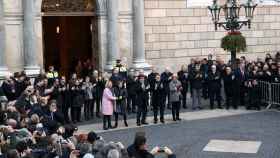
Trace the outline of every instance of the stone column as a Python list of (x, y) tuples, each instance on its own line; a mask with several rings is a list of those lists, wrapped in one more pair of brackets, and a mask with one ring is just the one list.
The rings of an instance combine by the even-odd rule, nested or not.
[(35, 0), (24, 0), (23, 3), (23, 12), (24, 16), (23, 23), (23, 32), (24, 52), (24, 56), (25, 66), (24, 68), (27, 75), (31, 76), (39, 74), (40, 70), (40, 68), (38, 65), (38, 61), (36, 49), (36, 45), (35, 26), (35, 21), (36, 23), (35, 16)]
[(151, 67), (150, 65), (146, 63), (145, 56), (145, 46), (144, 41), (145, 43), (144, 24), (144, 0), (133, 0), (133, 9), (134, 13), (133, 32), (133, 67), (136, 69), (142, 69), (147, 70)]
[(6, 65), (5, 46), (5, 28), (4, 11), (4, 5), (3, 0), (0, 0), (0, 79), (6, 76), (8, 72), (7, 66)]
[(118, 4), (119, 0), (107, 0), (107, 38), (108, 42), (107, 46), (108, 48), (107, 59), (105, 67), (105, 70), (112, 70), (113, 67), (116, 60), (117, 59), (119, 58), (119, 54), (118, 37), (118, 14), (119, 16), (118, 8)]
[(99, 68), (100, 70), (104, 70), (104, 67), (106, 63), (107, 65), (107, 60), (106, 56), (107, 52), (107, 42), (108, 44), (107, 37), (107, 0), (96, 0), (97, 7), (96, 14), (98, 22), (97, 21), (98, 29), (98, 58)]

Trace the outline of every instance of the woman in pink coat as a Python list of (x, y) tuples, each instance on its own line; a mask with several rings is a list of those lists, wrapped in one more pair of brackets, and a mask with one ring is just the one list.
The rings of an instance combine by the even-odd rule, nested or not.
[[(109, 130), (107, 129), (112, 128), (111, 121), (111, 117), (113, 114), (116, 97), (114, 97), (112, 92), (111, 90), (112, 86), (112, 82), (111, 81), (107, 81), (103, 94), (102, 101), (102, 106), (103, 122), (103, 129), (105, 130)], [(108, 124), (108, 125), (105, 124), (109, 123)]]

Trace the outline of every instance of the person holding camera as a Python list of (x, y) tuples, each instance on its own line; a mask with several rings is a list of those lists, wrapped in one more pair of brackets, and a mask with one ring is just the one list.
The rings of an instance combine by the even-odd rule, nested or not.
[(162, 154), (167, 156), (167, 158), (176, 158), (176, 155), (174, 154), (170, 148), (166, 147), (155, 147), (149, 152), (147, 148), (147, 143), (146, 145), (147, 140), (145, 136), (145, 133), (139, 132), (137, 132), (134, 141), (134, 143), (127, 148), (128, 156), (131, 158), (155, 158), (155, 156), (160, 155)]

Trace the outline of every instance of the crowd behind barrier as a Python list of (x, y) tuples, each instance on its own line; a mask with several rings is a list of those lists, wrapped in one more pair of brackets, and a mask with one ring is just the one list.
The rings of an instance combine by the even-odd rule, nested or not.
[[(226, 63), (218, 56), (214, 61), (211, 54), (205, 59), (193, 58), (189, 65), (185, 65), (177, 72), (171, 72), (168, 67), (160, 74), (154, 66), (152, 71), (147, 77), (143, 70), (127, 69), (125, 65), (121, 60), (117, 60), (114, 68), (110, 74), (105, 72), (94, 70), (92, 64), (88, 59), (85, 63), (80, 61), (69, 79), (60, 75), (54, 66), (49, 66), (48, 71), (43, 71), (33, 81), (23, 72), (18, 72), (6, 77), (0, 88), (0, 101), (1, 105), (0, 114), (0, 142), (1, 156), (10, 158), (15, 157), (49, 157), (86, 157), (102, 155), (108, 157), (117, 151), (119, 155), (127, 153), (129, 157), (141, 158), (152, 157), (161, 152), (165, 153), (170, 158), (175, 156), (169, 148), (156, 147), (149, 153), (146, 148), (146, 138), (142, 135), (136, 135), (134, 145), (127, 150), (119, 143), (108, 145), (99, 146), (97, 151), (94, 146), (99, 145), (100, 138), (93, 132), (83, 135), (76, 135), (77, 128), (75, 124), (79, 122), (103, 118), (103, 129), (107, 130), (118, 127), (118, 121), (121, 115), (125, 126), (129, 126), (126, 120), (128, 115), (135, 114), (137, 126), (149, 124), (145, 119), (149, 111), (153, 114), (155, 125), (159, 122), (164, 124), (166, 111), (171, 110), (173, 121), (181, 121), (180, 112), (182, 108), (194, 110), (222, 108), (228, 109), (230, 108), (237, 109), (241, 106), (245, 106), (247, 110), (252, 109), (261, 110), (262, 106), (279, 105), (280, 75), (280, 52), (273, 57), (268, 53), (264, 59), (259, 58), (255, 61), (249, 61), (243, 56), (237, 60), (237, 64), (233, 68), (230, 62)], [(203, 100), (209, 101), (208, 105), (201, 104)], [(114, 117), (114, 125), (111, 124)], [(113, 150), (111, 154), (107, 152)]]

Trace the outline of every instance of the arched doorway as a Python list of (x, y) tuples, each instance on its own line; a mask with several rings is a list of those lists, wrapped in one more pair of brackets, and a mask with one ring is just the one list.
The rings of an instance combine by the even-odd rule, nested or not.
[(98, 31), (97, 18), (95, 15), (96, 5), (94, 0), (43, 0), (42, 5), (42, 14), (43, 36), (43, 41), (44, 63), (45, 68), (53, 64), (57, 70), (63, 75), (68, 76), (75, 71), (76, 64), (80, 61), (84, 62), (87, 61), (91, 61), (95, 69), (98, 69), (98, 60), (99, 58), (96, 50), (98, 50)]

